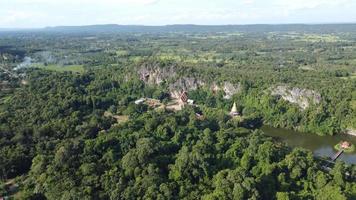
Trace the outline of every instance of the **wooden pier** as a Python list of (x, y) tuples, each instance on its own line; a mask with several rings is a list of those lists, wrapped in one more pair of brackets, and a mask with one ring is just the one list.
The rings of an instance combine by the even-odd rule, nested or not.
[(334, 155), (335, 156), (331, 157), (332, 161), (336, 161), (336, 159), (340, 157), (344, 152), (343, 148), (342, 150), (341, 150)]

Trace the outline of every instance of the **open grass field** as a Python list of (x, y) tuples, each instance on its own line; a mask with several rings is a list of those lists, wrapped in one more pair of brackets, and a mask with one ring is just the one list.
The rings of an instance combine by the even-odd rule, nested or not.
[(339, 37), (334, 35), (328, 34), (321, 35), (317, 34), (305, 34), (298, 39), (298, 41), (309, 42), (332, 42), (330, 43), (344, 41), (346, 40), (343, 40)]
[(349, 79), (356, 79), (356, 73), (354, 73), (349, 76), (345, 77), (341, 77), (341, 78), (346, 80)]
[(352, 100), (350, 103), (350, 107), (355, 110), (356, 110), (356, 100)]
[(84, 67), (81, 65), (70, 65), (64, 66), (51, 64), (46, 66), (42, 64), (37, 64), (32, 67), (34, 67), (48, 70), (53, 71), (63, 72), (68, 71), (78, 73), (83, 73), (84, 71)]
[(118, 124), (125, 123), (125, 122), (129, 121), (129, 116), (125, 115), (114, 115), (113, 117), (116, 119)]
[(129, 120), (129, 116), (125, 115), (115, 115), (110, 112), (106, 111), (104, 114), (105, 117), (111, 117), (117, 120), (117, 124), (119, 124), (127, 122)]

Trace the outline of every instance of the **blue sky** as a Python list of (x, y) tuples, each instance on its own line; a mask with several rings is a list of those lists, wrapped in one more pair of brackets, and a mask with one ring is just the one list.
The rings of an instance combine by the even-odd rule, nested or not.
[(218, 24), (235, 24), (284, 23), (322, 23), (345, 22), (356, 22), (356, 0), (0, 0), (0, 28), (33, 28), (49, 26), (68, 25), (111, 24), (128, 24), (151, 25), (180, 24), (202, 24), (207, 25)]

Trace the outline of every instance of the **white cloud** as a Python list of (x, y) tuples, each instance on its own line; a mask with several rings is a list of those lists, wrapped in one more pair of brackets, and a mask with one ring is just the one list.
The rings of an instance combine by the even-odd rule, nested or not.
[(275, 0), (274, 3), (277, 6), (279, 6), (286, 10), (290, 11), (306, 9), (315, 9), (323, 6), (330, 7), (334, 7), (346, 5), (349, 3), (352, 3), (352, 0)]
[(33, 27), (65, 25), (102, 24), (107, 23), (130, 24), (146, 24), (148, 25), (189, 23), (202, 24), (235, 24), (258, 23), (285, 23), (318, 21), (327, 22), (331, 19), (338, 21), (352, 21), (354, 17), (353, 13), (356, 8), (355, 0), (271, 0), (267, 2), (266, 0), (156, 0), (0, 0), (0, 27)]
[(246, 5), (254, 4), (255, 2), (255, 0), (243, 0), (242, 3)]
[[(160, 1), (158, 0), (11, 0), (11, 4), (19, 4), (36, 5), (40, 5), (38, 4), (45, 5), (52, 5), (50, 6), (57, 5), (105, 5), (109, 6), (111, 5), (115, 6), (120, 5), (125, 5), (142, 6), (154, 4)], [(5, 3), (3, 4), (8, 4), (6, 3)]]
[(185, 23), (202, 24), (244, 24), (263, 17), (266, 13), (262, 12), (250, 11), (245, 11), (229, 9), (216, 9), (214, 10), (194, 10), (176, 11), (172, 12), (164, 18), (164, 22), (162, 24), (162, 16), (159, 14), (139, 15), (134, 17), (128, 18), (120, 18), (120, 23), (126, 24), (131, 22), (135, 22), (137, 24), (149, 24), (153, 25), (176, 24), (187, 24)]
[(39, 19), (44, 17), (45, 16), (41, 13), (32, 11), (24, 11), (10, 10), (3, 13), (5, 14), (0, 18), (0, 24), (7, 25), (11, 25), (12, 23), (16, 23), (20, 21), (27, 21), (27, 23), (29, 19)]

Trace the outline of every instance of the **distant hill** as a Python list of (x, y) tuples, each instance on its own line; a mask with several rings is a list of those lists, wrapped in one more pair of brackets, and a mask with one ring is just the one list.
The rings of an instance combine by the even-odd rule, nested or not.
[(106, 25), (74, 26), (68, 26), (48, 27), (44, 29), (44, 31), (63, 32), (90, 32), (94, 33), (103, 32), (150, 32), (148, 33), (157, 32), (223, 32), (235, 31), (246, 32), (268, 32), (279, 31), (283, 32), (290, 31), (321, 32), (356, 32), (356, 24), (317, 24), (313, 25), (303, 24), (292, 24), (270, 25), (265, 24), (247, 25), (218, 25), (214, 26), (200, 25), (177, 25), (155, 26), (126, 25), (125, 25), (108, 24)]
[[(30, 30), (30, 29), (26, 29), (16, 28), (0, 28), (0, 32), (16, 31), (23, 31)], [(33, 30), (32, 28), (31, 31), (32, 30)]]
[(245, 32), (290, 32), (290, 31), (323, 33), (342, 32), (356, 32), (356, 24), (352, 23), (348, 24), (287, 24), (271, 25), (267, 24), (245, 25), (194, 25), (190, 24), (184, 25), (177, 25), (155, 26), (131, 25), (123, 25), (111, 24), (99, 25), (77, 26), (64, 26), (48, 27), (40, 29), (0, 29), (0, 32), (9, 31), (32, 32), (46, 32), (69, 33), (141, 33), (156, 33), (179, 32), (230, 32), (234, 31)]

